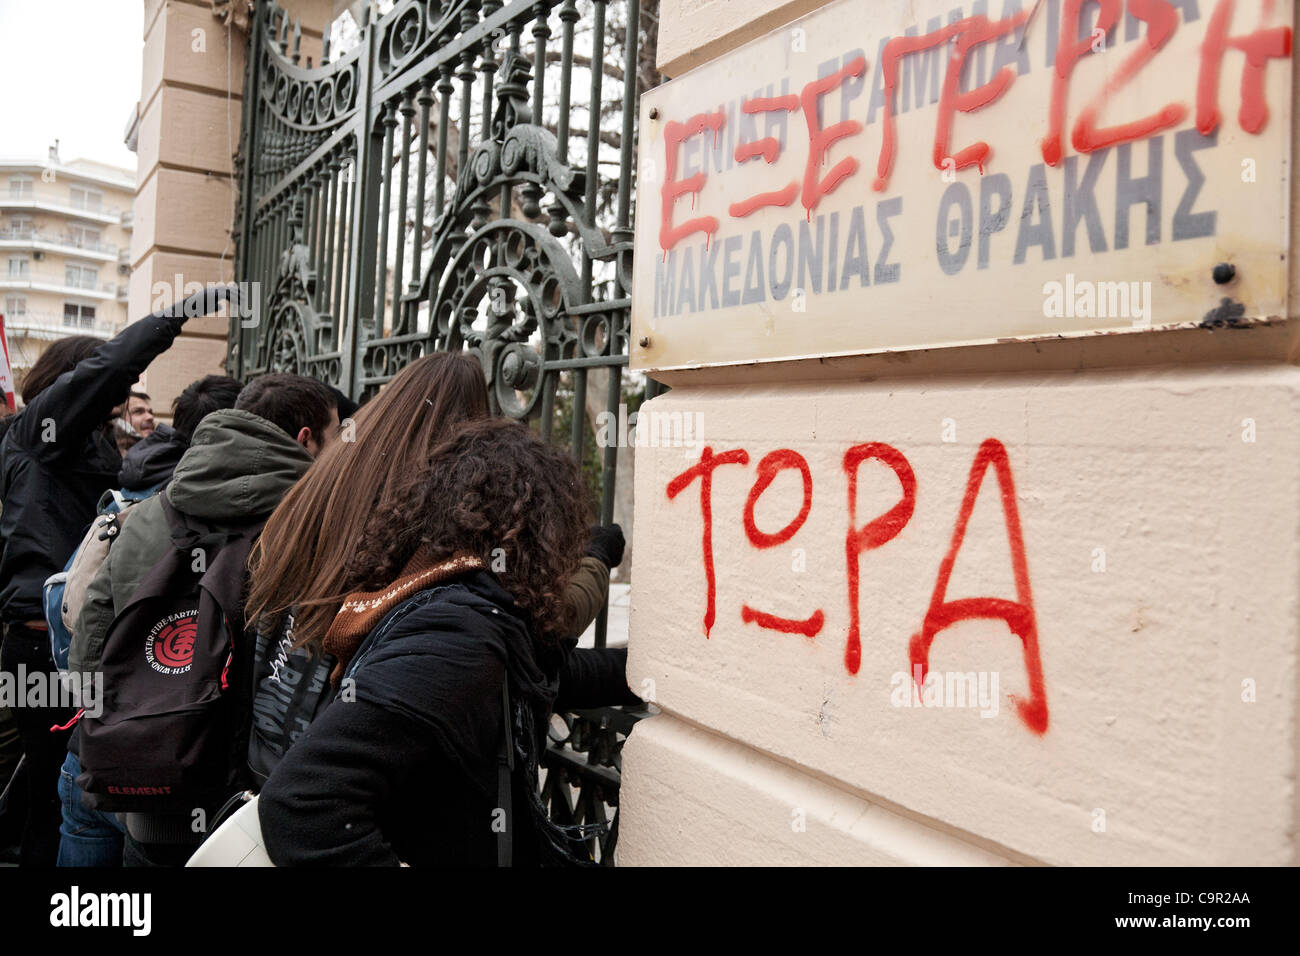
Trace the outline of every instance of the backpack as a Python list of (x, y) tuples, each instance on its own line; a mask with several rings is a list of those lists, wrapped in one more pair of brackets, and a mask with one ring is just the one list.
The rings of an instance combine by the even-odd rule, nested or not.
[(88, 586), (107, 558), (109, 550), (132, 513), (131, 506), (156, 492), (156, 487), (144, 492), (109, 490), (101, 497), (95, 518), (62, 570), (47, 578), (43, 585), (43, 610), (48, 629), (52, 656), (58, 669), (67, 672), (73, 626), (84, 604)]
[(233, 740), (239, 727), (242, 693), (229, 691), (240, 684), (235, 672), (242, 665), (243, 597), (246, 559), (265, 519), (231, 527), (213, 527), (175, 510), (165, 495), (159, 499), (171, 531), (171, 549), (154, 565), (107, 631), (101, 662), (105, 691), (101, 714), (81, 717), (78, 750), (83, 770), (77, 781), (90, 808), (115, 812), (158, 813), (185, 811), (223, 799), (231, 792)]

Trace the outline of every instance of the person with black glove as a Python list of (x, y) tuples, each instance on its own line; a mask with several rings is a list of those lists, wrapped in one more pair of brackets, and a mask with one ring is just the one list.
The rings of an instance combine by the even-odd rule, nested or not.
[[(627, 651), (625, 647), (580, 649), (573, 646), (561, 671), (559, 690), (555, 705), (557, 711), (619, 705), (638, 705), (643, 702), (629, 689), (625, 675)], [(609, 572), (622, 562), (625, 549), (624, 533), (618, 524), (592, 527), (586, 554), (565, 592), (565, 600), (574, 610), (576, 622), (582, 622), (571, 640), (571, 647), (604, 607), (608, 594)]]
[(605, 606), (608, 594), (610, 571), (621, 563), (625, 547), (623, 532), (618, 524), (605, 525), (591, 528), (591, 537), (585, 554), (564, 593), (564, 602), (569, 607), (571, 639), (575, 642)]
[[(23, 383), (24, 409), (12, 418), (0, 444), (0, 541), (0, 618), (5, 624), (0, 669), (13, 676), (22, 665), (28, 675), (46, 673), (53, 687), (56, 677), (43, 610), (42, 592), (45, 579), (63, 568), (95, 514), (102, 492), (115, 486), (122, 460), (113, 435), (114, 409), (126, 401), (131, 388), (152, 361), (174, 343), (187, 318), (216, 311), (220, 304), (238, 294), (236, 285), (212, 287), (132, 323), (106, 343), (90, 336), (72, 336), (55, 342), (35, 363)], [(54, 866), (61, 818), (57, 786), (70, 731), (50, 732), (73, 718), (72, 708), (14, 707), (14, 715), (26, 759), (28, 788), (28, 816), (22, 837), (22, 865)]]
[(625, 539), (620, 524), (612, 524), (603, 526), (594, 526), (591, 530), (591, 539), (585, 555), (599, 559), (610, 570), (620, 565), (623, 559), (625, 548)]

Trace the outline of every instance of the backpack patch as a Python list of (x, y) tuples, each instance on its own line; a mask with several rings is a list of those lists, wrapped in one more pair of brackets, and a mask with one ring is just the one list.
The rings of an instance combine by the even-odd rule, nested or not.
[(183, 610), (171, 614), (156, 624), (150, 631), (145, 640), (144, 653), (150, 667), (161, 674), (178, 675), (189, 671), (193, 663), (199, 620), (197, 611)]

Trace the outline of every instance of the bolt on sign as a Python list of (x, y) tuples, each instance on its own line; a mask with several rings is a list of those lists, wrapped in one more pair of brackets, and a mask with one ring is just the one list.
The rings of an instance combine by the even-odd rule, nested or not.
[(840, 0), (647, 93), (641, 103), (631, 365), (647, 370), (1197, 325), (1240, 326), (1286, 317), (1294, 4), (1285, 0), (991, 0), (918, 0), (905, 4)]

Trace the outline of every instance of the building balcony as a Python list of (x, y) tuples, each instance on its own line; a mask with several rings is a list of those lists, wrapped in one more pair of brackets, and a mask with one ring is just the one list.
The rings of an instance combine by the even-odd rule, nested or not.
[(116, 283), (96, 280), (85, 280), (69, 281), (67, 277), (51, 273), (34, 272), (23, 275), (12, 275), (0, 274), (0, 290), (8, 292), (49, 292), (62, 295), (80, 296), (86, 298), (108, 300), (114, 298), (117, 293)]
[(110, 262), (115, 261), (119, 256), (119, 248), (114, 244), (98, 241), (81, 240), (68, 233), (58, 234), (29, 227), (25, 228), (0, 227), (0, 250), (28, 250), (72, 254), (82, 258)]
[(5, 332), (12, 338), (24, 337), (46, 341), (54, 341), (70, 335), (88, 335), (107, 340), (120, 331), (119, 324), (105, 319), (97, 319), (89, 323), (69, 319), (59, 314), (39, 312), (25, 312), (5, 316)]
[[(17, 194), (11, 193), (0, 193), (0, 209), (14, 211), (41, 211), (76, 219), (96, 222), (109, 225), (123, 225), (123, 211), (121, 207), (75, 203), (39, 194), (27, 193)], [(127, 216), (129, 225), (130, 213), (128, 209)]]

